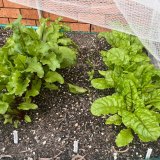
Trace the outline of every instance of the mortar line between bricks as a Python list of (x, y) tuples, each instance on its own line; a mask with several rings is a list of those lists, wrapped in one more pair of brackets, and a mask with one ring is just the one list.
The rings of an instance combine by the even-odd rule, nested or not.
[(2, 0), (3, 8), (4, 6), (4, 0)]

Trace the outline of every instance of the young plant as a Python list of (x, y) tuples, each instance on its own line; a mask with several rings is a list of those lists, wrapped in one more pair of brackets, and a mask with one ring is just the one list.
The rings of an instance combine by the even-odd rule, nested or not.
[(104, 71), (99, 71), (101, 78), (92, 79), (91, 83), (94, 88), (104, 90), (102, 89), (113, 88), (115, 89), (115, 94), (100, 98), (94, 101), (91, 107), (91, 111), (93, 115), (98, 116), (109, 115), (109, 117), (106, 121), (106, 124), (124, 125), (124, 129), (121, 130), (116, 139), (116, 143), (118, 147), (125, 146), (129, 144), (133, 139), (136, 133), (142, 142), (156, 141), (160, 136), (160, 96), (160, 70), (155, 68), (153, 64), (152, 65), (149, 58), (143, 51), (143, 46), (137, 38), (131, 35), (124, 34), (115, 31), (111, 32), (105, 33), (100, 33), (99, 37), (103, 37), (114, 47), (108, 51), (101, 51), (101, 55), (105, 64), (110, 68)]
[(7, 26), (13, 30), (13, 35), (9, 38), (4, 46), (0, 50), (0, 109), (0, 113), (4, 120), (4, 124), (9, 123), (13, 123), (16, 127), (19, 121), (24, 119), (27, 122), (31, 122), (30, 117), (26, 114), (28, 110), (33, 110), (38, 108), (37, 104), (32, 103), (32, 98), (38, 95), (40, 91), (42, 85), (47, 88), (57, 90), (58, 88), (57, 84), (63, 84), (64, 80), (61, 74), (56, 70), (59, 69), (69, 67), (75, 64), (77, 51), (75, 46), (71, 39), (67, 38), (62, 31), (67, 31), (70, 29), (68, 27), (59, 23), (60, 19), (57, 20), (49, 25), (47, 25), (48, 19), (40, 19), (40, 25), (36, 31), (32, 28), (28, 28), (21, 24), (21, 15), (16, 21)]

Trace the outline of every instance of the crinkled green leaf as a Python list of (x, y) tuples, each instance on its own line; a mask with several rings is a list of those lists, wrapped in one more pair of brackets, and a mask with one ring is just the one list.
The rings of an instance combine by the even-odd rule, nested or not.
[(44, 76), (44, 71), (42, 66), (40, 62), (39, 63), (36, 57), (33, 58), (28, 58), (28, 66), (26, 70), (26, 72), (37, 73), (38, 77), (41, 78)]
[(39, 94), (41, 87), (42, 83), (41, 79), (34, 79), (36, 80), (32, 80), (32, 82), (31, 89), (27, 90), (25, 97), (28, 98), (32, 96), (33, 97), (37, 96)]
[(123, 131), (122, 129), (118, 135), (117, 134), (116, 140), (116, 144), (118, 147), (122, 147), (127, 145), (133, 141), (133, 136), (131, 130), (132, 129), (123, 129)]
[(25, 35), (29, 35), (33, 40), (39, 40), (39, 36), (38, 36), (37, 32), (34, 32), (36, 31), (31, 28), (27, 28), (27, 27), (23, 29), (23, 32), (27, 34)]
[(27, 88), (29, 85), (30, 80), (29, 77), (23, 77), (25, 76), (18, 71), (16, 71), (13, 73), (12, 74), (10, 78), (10, 80), (7, 85), (7, 89), (9, 93), (10, 94), (14, 94), (19, 96), (23, 96), (22, 95), (27, 89)]
[(8, 93), (4, 93), (2, 96), (2, 100), (3, 102), (7, 102), (9, 104), (13, 103), (15, 99), (15, 95), (9, 95)]
[(55, 53), (51, 53), (49, 54), (44, 57), (42, 58), (44, 59), (41, 59), (42, 64), (44, 65), (48, 65), (49, 69), (53, 71), (54, 71), (58, 68), (60, 68), (60, 63), (57, 59)]
[(5, 114), (6, 113), (9, 106), (9, 104), (5, 102), (1, 101), (0, 102), (0, 114)]
[(105, 124), (110, 124), (121, 125), (122, 121), (122, 119), (119, 115), (115, 114), (116, 115), (111, 116), (106, 120)]
[(35, 104), (33, 103), (29, 103), (23, 102), (25, 103), (21, 103), (17, 108), (20, 110), (34, 110), (38, 108), (39, 107)]
[(104, 63), (108, 66), (116, 65), (117, 66), (123, 66), (128, 65), (130, 58), (127, 51), (123, 49), (117, 48), (113, 48), (108, 51), (101, 51), (101, 54), (103, 58)]
[(14, 60), (15, 67), (19, 70), (24, 70), (26, 67), (26, 63), (27, 57), (23, 55), (18, 54), (18, 55)]
[(109, 85), (111, 89), (112, 88), (114, 87), (114, 83), (113, 76), (114, 72), (110, 70), (104, 71), (100, 71), (99, 69), (99, 74), (105, 77), (106, 83), (107, 81), (108, 87)]
[(119, 107), (124, 106), (125, 106), (123, 99), (124, 98), (118, 95), (111, 95), (113, 96), (109, 96), (101, 98), (100, 98), (94, 101), (91, 107), (91, 113), (96, 116), (98, 116), (110, 114), (114, 114), (118, 112), (119, 108)]
[(73, 44), (72, 40), (69, 38), (62, 38), (57, 40), (59, 41), (57, 42), (58, 44), (66, 46), (69, 45)]
[(160, 128), (159, 124), (157, 120), (157, 118), (153, 113), (148, 110), (144, 108), (139, 108), (133, 113), (127, 111), (123, 111), (122, 116), (122, 121), (126, 127), (127, 126), (129, 128), (133, 129), (133, 130), (139, 137), (143, 142), (155, 141), (156, 140), (160, 137)]
[(61, 84), (65, 83), (64, 82), (64, 78), (57, 72), (55, 72), (49, 71), (45, 76), (45, 81), (49, 83), (52, 83), (57, 82)]
[(87, 92), (87, 89), (83, 88), (84, 87), (79, 87), (79, 86), (68, 83), (69, 89), (70, 92), (76, 94), (81, 94)]
[(95, 78), (97, 79), (93, 79), (91, 82), (91, 83), (94, 88), (103, 90), (104, 89), (111, 88), (111, 85), (107, 82), (105, 78)]
[(138, 53), (140, 51), (142, 51), (143, 46), (142, 44), (137, 37), (131, 35), (116, 31), (111, 31), (113, 32), (103, 32), (99, 34), (99, 37), (104, 37), (109, 44), (113, 46), (112, 47), (118, 48), (122, 48), (128, 50), (129, 52)]
[[(134, 110), (134, 105), (136, 105), (136, 101), (138, 104), (139, 102), (138, 100), (140, 99), (138, 93), (137, 88), (135, 84), (132, 80), (127, 79), (123, 79), (125, 80), (122, 82), (122, 88), (123, 86), (122, 92), (122, 96), (123, 94), (127, 107), (128, 111), (130, 111)], [(138, 106), (140, 105), (136, 106), (136, 107), (140, 107)], [(140, 106), (142, 107), (145, 105)]]

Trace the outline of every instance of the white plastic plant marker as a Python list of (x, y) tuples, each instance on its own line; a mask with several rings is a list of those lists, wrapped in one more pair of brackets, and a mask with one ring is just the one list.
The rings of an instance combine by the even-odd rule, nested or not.
[(78, 145), (79, 141), (77, 139), (75, 142), (74, 140), (73, 151), (74, 153), (78, 153)]
[(150, 157), (152, 153), (153, 149), (149, 148), (148, 147), (147, 153), (145, 159), (150, 159)]
[(18, 144), (18, 131), (14, 130), (13, 132), (14, 144)]
[(118, 153), (116, 152), (113, 153), (114, 159), (115, 160), (117, 160), (118, 156)]

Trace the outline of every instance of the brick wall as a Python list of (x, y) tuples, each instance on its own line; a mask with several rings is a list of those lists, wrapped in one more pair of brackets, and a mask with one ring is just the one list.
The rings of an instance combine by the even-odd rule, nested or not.
[[(38, 25), (38, 14), (37, 10), (33, 9), (34, 8), (29, 8), (25, 6), (20, 5), (10, 2), (7, 0), (0, 0), (0, 24), (7, 24), (14, 21), (18, 16), (20, 13), (23, 17), (22, 23), (26, 25)], [(91, 32), (89, 31), (97, 32), (106, 31), (108, 30), (97, 26), (85, 23), (79, 22), (75, 20), (69, 18), (63, 17), (63, 22), (67, 23), (72, 29), (72, 30), (77, 31), (84, 31)], [(46, 17), (50, 17), (51, 20), (55, 20), (58, 16), (58, 15), (51, 14), (46, 12), (42, 12), (42, 16), (46, 18)]]

